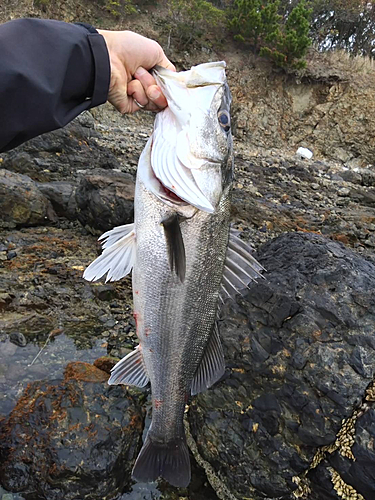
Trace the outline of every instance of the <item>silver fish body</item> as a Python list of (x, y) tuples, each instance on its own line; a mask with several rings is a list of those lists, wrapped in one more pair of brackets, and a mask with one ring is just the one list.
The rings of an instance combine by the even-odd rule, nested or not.
[(134, 313), (136, 319), (138, 336), (146, 369), (151, 382), (153, 410), (150, 437), (166, 442), (183, 436), (182, 418), (194, 375), (201, 360), (216, 318), (218, 298), (228, 240), (229, 224), (229, 192), (224, 195), (217, 211), (212, 215), (200, 211), (191, 219), (183, 221), (180, 225), (183, 239), (188, 243), (185, 248), (186, 252), (186, 275), (183, 284), (175, 273), (171, 273), (165, 241), (164, 231), (160, 221), (169, 214), (162, 203), (154, 198), (140, 181), (137, 188), (139, 208), (135, 221), (137, 240), (137, 258), (133, 273)]
[(230, 232), (230, 199), (233, 175), (233, 152), (230, 128), (230, 92), (225, 80), (224, 62), (199, 65), (187, 72), (173, 73), (162, 68), (156, 70), (155, 76), (168, 100), (169, 107), (157, 115), (154, 131), (141, 156), (138, 167), (135, 198), (135, 225), (121, 226), (102, 235), (104, 251), (85, 271), (84, 277), (92, 282), (107, 273), (107, 281), (120, 279), (133, 268), (133, 300), (139, 346), (113, 368), (109, 384), (132, 384), (143, 387), (150, 381), (152, 394), (152, 423), (133, 470), (133, 477), (140, 481), (152, 481), (162, 476), (175, 486), (186, 487), (190, 480), (190, 464), (183, 423), (184, 410), (190, 394), (195, 394), (209, 387), (221, 377), (224, 371), (224, 359), (216, 322), (219, 298), (232, 297), (263, 269), (253, 258), (245, 244)]
[[(219, 293), (229, 236), (230, 198), (232, 183), (232, 140), (229, 133), (224, 132), (216, 120), (215, 125), (225, 144), (220, 164), (211, 162), (210, 167), (220, 179), (220, 193), (213, 213), (174, 204), (172, 200), (167, 204), (149, 190), (147, 176), (149, 172), (147, 166), (151, 164), (151, 142), (141, 156), (138, 172), (135, 199), (135, 230), (137, 241), (136, 259), (133, 271), (133, 285), (134, 311), (144, 364), (151, 383), (152, 399), (152, 422), (144, 448), (149, 453), (150, 444), (173, 456), (173, 450), (181, 450), (181, 458), (175, 457), (178, 467), (161, 465), (156, 467), (141, 452), (134, 469), (133, 475), (137, 480), (150, 481), (161, 475), (176, 486), (186, 486), (190, 480), (190, 464), (186, 447), (183, 423), (184, 410), (190, 394), (193, 379), (213, 330), (217, 313)], [(183, 282), (171, 271), (165, 233), (161, 222), (177, 213), (180, 217), (180, 229), (185, 246), (186, 272)], [(226, 91), (226, 101), (230, 103), (228, 88), (224, 86), (213, 101), (216, 115), (223, 99), (222, 94)], [(209, 134), (213, 134), (212, 125), (205, 130)]]

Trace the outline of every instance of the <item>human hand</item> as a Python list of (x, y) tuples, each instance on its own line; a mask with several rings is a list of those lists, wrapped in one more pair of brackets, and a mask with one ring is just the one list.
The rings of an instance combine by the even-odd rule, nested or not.
[(149, 39), (130, 31), (118, 31), (96, 30), (105, 38), (110, 60), (111, 76), (108, 99), (120, 113), (131, 113), (140, 109), (135, 100), (147, 110), (157, 111), (167, 106), (167, 102), (160, 89), (156, 84), (155, 80), (148, 70), (154, 66), (159, 65), (175, 71), (175, 67), (166, 57), (161, 47), (156, 41)]

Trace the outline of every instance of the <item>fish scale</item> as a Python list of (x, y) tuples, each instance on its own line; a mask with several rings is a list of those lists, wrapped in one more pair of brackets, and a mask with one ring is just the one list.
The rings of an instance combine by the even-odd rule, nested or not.
[(174, 73), (159, 66), (154, 75), (170, 106), (156, 116), (154, 131), (141, 155), (138, 166), (134, 207), (135, 223), (115, 228), (101, 236), (104, 252), (85, 270), (84, 277), (91, 281), (99, 279), (107, 273), (107, 280), (119, 280), (133, 269), (134, 314), (136, 321), (139, 346), (117, 363), (111, 371), (110, 384), (131, 384), (142, 388), (151, 382), (153, 412), (151, 425), (133, 469), (133, 477), (140, 481), (153, 481), (162, 476), (174, 486), (186, 487), (190, 481), (190, 463), (183, 423), (185, 405), (189, 397), (207, 389), (221, 378), (225, 370), (224, 357), (216, 320), (219, 302), (231, 298), (259, 275), (263, 267), (252, 257), (250, 248), (229, 228), (230, 196), (233, 179), (233, 153), (229, 114), (231, 99), (225, 76), (225, 62), (201, 64), (186, 72)]
[[(183, 430), (182, 418), (191, 383), (211, 333), (216, 314), (218, 297), (228, 239), (230, 206), (229, 191), (224, 194), (217, 210), (213, 215), (200, 211), (192, 219), (183, 221), (181, 227), (183, 238), (186, 243), (186, 276), (183, 284), (177, 276), (170, 272), (164, 234), (160, 221), (169, 214), (164, 204), (156, 199), (138, 179), (136, 188), (135, 229), (137, 235), (137, 251), (133, 274), (133, 287), (140, 292), (134, 296), (134, 306), (136, 311), (143, 311), (143, 320), (138, 329), (138, 335), (147, 372), (150, 376), (153, 404), (152, 428), (149, 434), (159, 442), (167, 442), (180, 437)], [(162, 401), (162, 405), (155, 409), (155, 400)], [(215, 245), (206, 245), (216, 237)], [(150, 328), (150, 334), (145, 335), (145, 328)]]

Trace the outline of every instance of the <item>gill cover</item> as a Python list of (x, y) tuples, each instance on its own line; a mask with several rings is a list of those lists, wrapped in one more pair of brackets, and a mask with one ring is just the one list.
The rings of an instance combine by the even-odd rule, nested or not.
[(227, 108), (227, 112), (229, 117), (230, 97), (225, 74), (225, 61), (202, 64), (194, 67), (187, 71), (176, 73), (161, 67), (156, 67), (153, 73), (168, 102), (168, 107), (157, 115), (152, 139), (151, 166), (156, 178), (167, 188), (187, 203), (207, 212), (213, 212), (221, 197), (223, 184), (222, 167), (227, 160), (231, 145), (230, 130), (224, 130), (218, 119), (218, 114), (223, 106)]

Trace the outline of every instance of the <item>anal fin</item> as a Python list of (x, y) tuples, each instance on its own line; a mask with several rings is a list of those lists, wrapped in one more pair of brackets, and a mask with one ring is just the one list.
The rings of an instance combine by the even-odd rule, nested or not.
[(177, 213), (160, 222), (163, 226), (167, 244), (170, 268), (172, 272), (174, 271), (179, 278), (181, 282), (184, 282), (186, 270), (186, 260), (185, 249), (180, 226)]
[(134, 228), (134, 224), (116, 227), (112, 230), (105, 233), (98, 239), (102, 241), (104, 250), (101, 255), (88, 266), (83, 275), (83, 278), (89, 281), (95, 281), (107, 274), (106, 282), (119, 280), (129, 274), (134, 264), (136, 249), (136, 241)]
[(221, 378), (225, 371), (225, 364), (223, 351), (219, 334), (217, 323), (215, 323), (214, 328), (204, 352), (204, 354), (200, 364), (198, 367), (193, 379), (191, 387), (191, 394), (194, 395), (205, 390), (211, 386)]
[(112, 368), (110, 377), (108, 381), (108, 385), (120, 385), (118, 384), (133, 385), (139, 387), (145, 387), (149, 381), (149, 378), (146, 372), (141, 349), (138, 347), (122, 359)]

